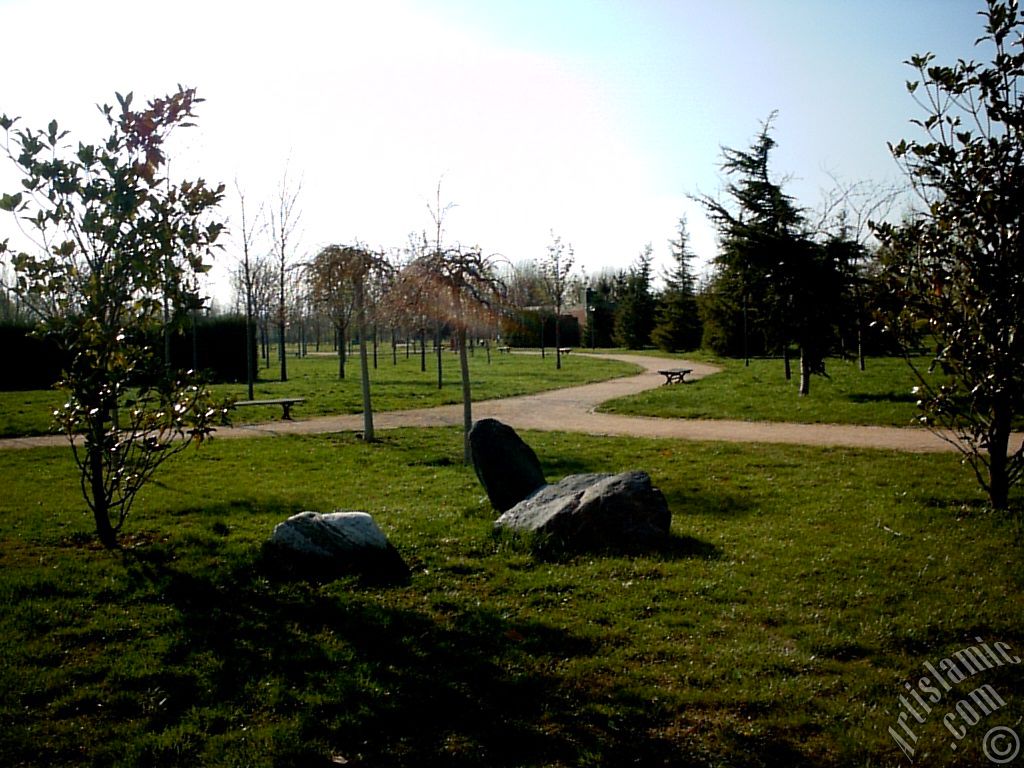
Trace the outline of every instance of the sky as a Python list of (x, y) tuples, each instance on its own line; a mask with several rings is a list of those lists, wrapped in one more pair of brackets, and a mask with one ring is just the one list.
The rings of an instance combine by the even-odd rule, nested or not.
[[(684, 216), (700, 271), (716, 254), (715, 233), (693, 196), (721, 196), (721, 147), (747, 148), (774, 111), (772, 171), (798, 203), (813, 212), (836, 183), (894, 184), (903, 180), (886, 142), (922, 137), (910, 120), (923, 114), (904, 87), (915, 72), (903, 63), (913, 54), (932, 51), (940, 64), (986, 56), (974, 43), (982, 33), (981, 0), (349, 0), (123, 2), (119, 0), (0, 0), (5, 66), (0, 79), (0, 112), (41, 128), (54, 117), (74, 140), (98, 141), (107, 134), (96, 104), (116, 102), (114, 93), (134, 92), (137, 105), (186, 85), (202, 96), (197, 127), (174, 133), (170, 175), (227, 184), (222, 214), (237, 235), (240, 189), (249, 212), (278, 201), (284, 184), (299, 196), (295, 260), (310, 258), (324, 244), (362, 242), (375, 247), (402, 248), (413, 234), (432, 233), (439, 184), (447, 243), (478, 247), (513, 264), (544, 258), (553, 233), (574, 248), (577, 272), (627, 268), (650, 242), (657, 271), (670, 265), (669, 242)], [(217, 258), (211, 289), (222, 301), (240, 247), (231, 234)], [(12, 185), (8, 168), (0, 168), (0, 191)], [(10, 220), (0, 220), (0, 239), (10, 233)]]

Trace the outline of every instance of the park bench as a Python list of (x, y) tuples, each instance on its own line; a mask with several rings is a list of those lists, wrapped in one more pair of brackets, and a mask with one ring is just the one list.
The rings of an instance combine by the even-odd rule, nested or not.
[(560, 347), (559, 349), (558, 347), (558, 352), (562, 355), (569, 355), (571, 351), (571, 347)]
[(502, 345), (497, 347), (498, 352), (501, 354), (511, 353), (511, 348), (507, 345)]
[(678, 383), (685, 383), (685, 376), (691, 373), (693, 369), (679, 368), (675, 368), (671, 369), (659, 370), (658, 373), (666, 377), (666, 384)]
[(256, 400), (247, 400), (235, 401), (233, 407), (260, 406), (267, 406), (280, 405), (283, 410), (283, 419), (287, 420), (291, 420), (290, 410), (293, 405), (305, 402), (305, 398), (301, 397), (296, 397), (292, 398), (283, 398)]

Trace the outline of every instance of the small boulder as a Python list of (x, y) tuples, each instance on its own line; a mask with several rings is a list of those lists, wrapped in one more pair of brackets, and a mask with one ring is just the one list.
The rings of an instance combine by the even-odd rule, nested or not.
[(471, 456), (475, 472), (484, 488), (493, 507), (501, 512), (507, 511), (544, 485), (546, 481), (539, 461), (534, 451), (518, 435), (514, 429), (495, 419), (482, 419), (474, 424), (469, 434)]
[(501, 515), (495, 523), (496, 528), (529, 533), (537, 537), (535, 541), (540, 548), (556, 551), (608, 551), (639, 552), (664, 547), (669, 543), (671, 516), (667, 502), (661, 491), (653, 486), (649, 474), (641, 471), (631, 471), (615, 475), (605, 474), (570, 475), (558, 483), (545, 486)]
[(407, 583), (410, 576), (409, 568), (370, 515), (364, 512), (336, 512), (325, 514), (307, 511), (295, 515), (275, 526), (268, 543), (275, 554), (298, 570), (315, 578), (335, 578), (342, 575), (355, 574), (375, 583)]

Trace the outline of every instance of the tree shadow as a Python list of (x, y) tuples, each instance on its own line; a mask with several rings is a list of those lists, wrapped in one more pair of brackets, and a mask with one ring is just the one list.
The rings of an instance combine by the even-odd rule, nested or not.
[[(153, 718), (147, 730), (172, 732), (197, 712), (237, 712), (256, 721), (276, 720), (283, 731), (274, 739), (274, 765), (328, 766), (331, 755), (341, 755), (353, 765), (423, 766), (577, 764), (586, 756), (603, 764), (628, 764), (696, 766), (670, 740), (656, 735), (664, 719), (678, 716), (627, 690), (578, 679), (566, 681), (554, 671), (567, 660), (601, 653), (594, 639), (539, 621), (514, 621), (469, 600), (441, 615), (411, 608), (400, 591), (363, 590), (350, 581), (323, 586), (296, 580), (277, 582), (260, 556), (222, 572), (201, 575), (184, 571), (171, 562), (130, 554), (132, 577), (156, 587), (162, 601), (174, 610), (179, 627), (163, 656), (161, 683), (169, 703)], [(229, 733), (234, 727), (228, 718), (211, 726)], [(155, 753), (140, 757), (155, 764), (168, 756)], [(694, 549), (685, 539), (677, 543), (681, 552)], [(199, 666), (200, 672), (178, 674)]]
[(916, 403), (919, 398), (911, 392), (900, 392), (891, 391), (883, 393), (851, 393), (846, 396), (852, 402), (860, 404), (868, 404), (889, 402), (896, 403)]

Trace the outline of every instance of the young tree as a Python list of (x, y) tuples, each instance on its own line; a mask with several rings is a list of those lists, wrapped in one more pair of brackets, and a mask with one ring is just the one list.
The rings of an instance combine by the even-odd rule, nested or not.
[(630, 349), (641, 349), (649, 342), (655, 319), (656, 302), (652, 290), (652, 274), (653, 248), (648, 243), (626, 275), (624, 287), (619, 297), (614, 324), (615, 343)]
[[(223, 186), (211, 187), (201, 180), (174, 183), (166, 177), (165, 141), (176, 126), (190, 126), (198, 100), (193, 88), (153, 100), (142, 110), (132, 109), (132, 95), (117, 95), (118, 107), (101, 106), (111, 134), (103, 143), (68, 146), (55, 120), (45, 130), (15, 129), (16, 118), (0, 117), (6, 140), (3, 151), (22, 175), (22, 191), (0, 194), (0, 209), (15, 214), (26, 227), (27, 249), (13, 253), (14, 290), (41, 321), (42, 332), (57, 342), (67, 357), (61, 386), (68, 400), (54, 415), (68, 437), (80, 473), (82, 493), (92, 513), (100, 542), (113, 548), (137, 493), (165, 460), (212, 431), (217, 409), (193, 373), (174, 372), (166, 365), (158, 340), (163, 329), (165, 300), (171, 308), (170, 322), (181, 323), (199, 302), (196, 278), (203, 271), (223, 226), (209, 217), (223, 195)], [(0, 253), (12, 251), (9, 240), (2, 241)]]
[(331, 245), (322, 249), (306, 267), (314, 300), (326, 307), (334, 322), (340, 338), (339, 355), (344, 356), (344, 332), (350, 318), (354, 316), (359, 342), (360, 365), (364, 420), (363, 441), (373, 442), (375, 438), (371, 396), (367, 345), (368, 325), (367, 297), (372, 286), (383, 282), (382, 276), (392, 269), (384, 255), (373, 252), (362, 246), (349, 246)]
[(689, 240), (685, 218), (679, 218), (677, 239), (670, 242), (674, 265), (664, 275), (665, 287), (656, 316), (656, 324), (651, 335), (652, 341), (662, 350), (668, 352), (697, 349), (701, 342), (701, 325), (698, 312), (692, 264), (694, 256), (687, 246)]
[(468, 332), (475, 327), (488, 324), (502, 302), (503, 286), (496, 274), (494, 260), (482, 254), (479, 249), (456, 248), (433, 250), (410, 262), (402, 271), (393, 294), (393, 300), (435, 319), (440, 323), (446, 322), (453, 328), (459, 355), (463, 402), (464, 440), (464, 462), (471, 463), (469, 433), (472, 427), (472, 398), (467, 345)]
[(875, 227), (888, 255), (884, 271), (892, 290), (902, 299), (906, 309), (891, 320), (891, 327), (900, 335), (924, 325), (935, 342), (934, 363), (947, 374), (939, 384), (919, 371), (919, 402), (925, 424), (951, 428), (959, 439), (952, 441), (963, 453), (995, 508), (1007, 508), (1010, 490), (1024, 473), (1024, 448), (1010, 446), (1011, 427), (1024, 406), (1024, 196), (1024, 22), (1016, 2), (989, 0), (983, 13), (986, 34), (977, 41), (991, 46), (990, 64), (961, 60), (952, 66), (934, 65), (932, 54), (916, 55), (909, 60), (919, 79), (908, 83), (908, 89), (928, 116), (915, 122), (926, 134), (924, 141), (903, 141), (891, 147), (927, 208), (903, 226), (880, 224)]
[[(571, 244), (563, 245), (561, 238), (552, 231), (552, 242), (548, 247), (547, 258), (540, 264), (540, 272), (548, 298), (555, 310), (555, 331), (556, 369), (561, 370), (561, 316), (566, 296), (570, 283), (569, 279), (574, 265), (574, 252)], [(541, 329), (542, 345), (544, 332), (543, 325)]]
[(264, 227), (262, 208), (257, 213), (254, 220), (247, 215), (245, 196), (236, 179), (236, 190), (238, 195), (240, 212), (240, 221), (241, 255), (238, 260), (238, 276), (243, 302), (245, 322), (247, 387), (248, 399), (254, 399), (255, 363), (256, 352), (252, 347), (254, 334), (257, 277), (259, 268), (258, 259), (252, 252), (253, 240)]
[(276, 204), (272, 210), (269, 219), (273, 242), (272, 247), (276, 269), (277, 289), (277, 299), (276, 320), (278, 331), (280, 371), (280, 381), (287, 382), (287, 358), (286, 349), (288, 272), (293, 258), (294, 242), (302, 212), (297, 208), (302, 186), (301, 181), (294, 187), (289, 183), (287, 171), (284, 172), (278, 191)]

